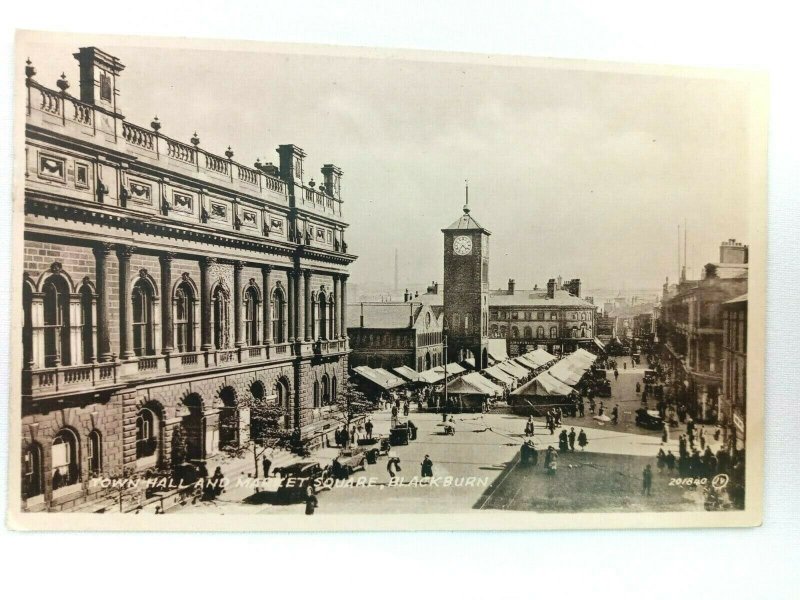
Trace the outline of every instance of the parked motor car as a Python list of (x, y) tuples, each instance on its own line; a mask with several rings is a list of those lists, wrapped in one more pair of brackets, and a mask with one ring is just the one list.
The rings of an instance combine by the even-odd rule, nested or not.
[(636, 419), (635, 421), (638, 426), (653, 430), (659, 430), (663, 429), (664, 423), (664, 419), (655, 411), (650, 411), (644, 408), (641, 408), (636, 411)]
[(350, 476), (355, 471), (360, 469), (363, 470), (366, 468), (367, 458), (367, 454), (363, 448), (356, 446), (341, 451), (336, 459), (334, 459), (332, 467), (334, 477), (341, 479)]
[(388, 453), (391, 448), (390, 440), (384, 436), (377, 436), (379, 437), (371, 438), (359, 439), (357, 443), (360, 448), (365, 452), (368, 464), (375, 464), (379, 456), (388, 454)]
[[(307, 494), (307, 488), (313, 485), (315, 481), (323, 481), (328, 478), (329, 473), (327, 468), (322, 466), (318, 461), (301, 461), (280, 468), (278, 472), (281, 478), (281, 482), (277, 492), (278, 496), (287, 500), (297, 500), (304, 499)], [(315, 487), (315, 491), (320, 491), (320, 488)]]
[(407, 445), (411, 441), (416, 439), (417, 435), (417, 428), (411, 420), (398, 424), (390, 430), (390, 436), (389, 441), (393, 446), (402, 445)]

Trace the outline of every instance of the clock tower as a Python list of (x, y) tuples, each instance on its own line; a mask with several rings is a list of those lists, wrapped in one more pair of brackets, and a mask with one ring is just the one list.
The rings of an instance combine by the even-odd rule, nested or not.
[(467, 202), (459, 219), (442, 231), (444, 235), (444, 290), (443, 305), (448, 337), (448, 362), (459, 361), (467, 357), (467, 350), (474, 356), (476, 369), (487, 368), (488, 325), (489, 321), (488, 304), (489, 286), (488, 277), (490, 232), (477, 223), (470, 213), (467, 194)]

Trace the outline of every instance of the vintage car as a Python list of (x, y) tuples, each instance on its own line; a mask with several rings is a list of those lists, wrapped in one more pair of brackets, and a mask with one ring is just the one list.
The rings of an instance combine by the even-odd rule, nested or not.
[(334, 460), (332, 466), (332, 473), (335, 478), (342, 479), (350, 476), (355, 471), (360, 469), (362, 470), (366, 468), (367, 460), (367, 453), (360, 447), (356, 446), (347, 449), (343, 449)]
[(357, 442), (358, 446), (365, 452), (368, 464), (375, 464), (379, 456), (388, 454), (389, 450), (392, 448), (388, 438), (384, 436), (379, 436), (374, 438), (369, 438), (359, 439)]
[(656, 381), (656, 372), (653, 370), (645, 370), (643, 378), (644, 383), (646, 384), (651, 383), (655, 383)]
[(595, 394), (599, 397), (611, 397), (612, 394), (610, 381), (606, 379), (602, 379), (604, 380), (595, 383), (594, 390)]
[(395, 427), (391, 428), (389, 440), (392, 446), (403, 445), (407, 445), (411, 441), (416, 439), (417, 435), (417, 428), (412, 421), (410, 421), (399, 423)]
[(650, 411), (644, 408), (641, 408), (636, 411), (636, 419), (635, 421), (638, 426), (653, 430), (662, 430), (664, 425), (664, 420), (657, 411)]
[[(276, 472), (280, 474), (281, 481), (277, 491), (278, 496), (286, 500), (297, 500), (304, 499), (307, 494), (307, 487), (314, 485), (314, 481), (323, 481), (329, 477), (329, 470), (317, 461), (311, 461), (307, 460), (294, 463), (280, 468)], [(315, 491), (321, 491), (322, 486), (315, 486)]]

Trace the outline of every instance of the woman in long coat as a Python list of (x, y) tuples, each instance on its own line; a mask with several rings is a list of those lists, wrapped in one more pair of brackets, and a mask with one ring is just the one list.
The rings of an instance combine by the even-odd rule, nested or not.
[(586, 445), (588, 445), (588, 439), (586, 434), (584, 430), (582, 428), (578, 436), (578, 443), (581, 448), (582, 452), (584, 450)]
[(429, 456), (430, 455), (425, 455), (425, 457), (421, 464), (421, 477), (424, 478), (429, 477), (433, 477), (432, 466), (433, 468), (433, 463)]

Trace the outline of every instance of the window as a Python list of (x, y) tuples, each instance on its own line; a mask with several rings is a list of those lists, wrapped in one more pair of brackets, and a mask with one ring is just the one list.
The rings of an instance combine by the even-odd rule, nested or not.
[(214, 347), (219, 350), (229, 348), (229, 316), (230, 310), (229, 293), (219, 284), (212, 290), (212, 299), (214, 324), (213, 328), (214, 338)]
[(331, 403), (330, 390), (330, 380), (327, 374), (323, 374), (321, 381), (322, 387), (322, 406), (328, 405)]
[(23, 368), (29, 368), (33, 366), (33, 324), (32, 317), (33, 289), (29, 281), (23, 282)]
[(513, 326), (511, 329), (511, 337), (517, 339), (515, 338), (519, 338), (519, 330), (517, 326)]
[(53, 441), (52, 450), (52, 487), (54, 491), (60, 488), (75, 484), (79, 482), (80, 478), (78, 458), (78, 443), (75, 435), (70, 429), (63, 429), (58, 432)]
[(43, 285), (44, 302), (45, 367), (52, 367), (71, 364), (70, 359), (69, 312), (69, 287), (65, 279), (56, 275), (51, 275)]
[(328, 304), (324, 292), (320, 291), (317, 298), (315, 332), (315, 337), (322, 339), (328, 339)]
[(558, 317), (557, 312), (551, 312), (550, 315), (550, 319), (553, 320), (557, 320)]
[(507, 336), (507, 330), (506, 326), (501, 326), (500, 329), (500, 335), (503, 339), (504, 338)]
[(196, 300), (194, 290), (189, 282), (184, 281), (176, 288), (174, 302), (175, 335), (177, 351), (181, 353), (186, 352), (192, 352), (196, 350), (195, 333), (195, 320)]
[(545, 318), (545, 313), (543, 312), (538, 312), (537, 315), (537, 320), (544, 320)]
[(139, 411), (136, 421), (136, 456), (137, 460), (150, 457), (155, 455), (158, 446), (157, 439), (157, 431), (158, 422), (154, 413), (150, 409), (144, 408)]
[(102, 447), (100, 434), (97, 430), (93, 430), (88, 437), (88, 457), (89, 471), (90, 475), (95, 476), (99, 475), (102, 469)]
[(537, 329), (536, 338), (541, 339), (545, 337), (544, 328), (543, 326), (538, 326)]
[(337, 400), (337, 379), (335, 375), (332, 377), (331, 390), (331, 402), (332, 404), (336, 402)]
[(333, 296), (332, 295), (328, 297), (328, 308), (329, 312), (328, 319), (328, 339), (335, 339), (335, 323), (336, 319), (335, 314), (336, 307), (335, 305)]
[(28, 446), (23, 454), (22, 461), (22, 494), (24, 499), (32, 498), (43, 494), (42, 461), (42, 449), (38, 444), (33, 443)]
[(550, 328), (550, 339), (554, 339), (558, 337), (558, 329), (555, 325)]
[(80, 290), (81, 312), (81, 338), (82, 364), (92, 363), (95, 358), (94, 353), (94, 316), (93, 312), (94, 294), (92, 289), (89, 284), (84, 284)]
[(285, 313), (286, 309), (283, 292), (281, 288), (276, 288), (272, 295), (272, 330), (275, 343), (284, 343), (286, 340)]
[(524, 338), (528, 339), (532, 338), (532, 329), (529, 325), (524, 327), (523, 336)]
[(464, 318), (464, 333), (470, 333), (470, 320), (469, 315), (465, 315)]
[(245, 291), (244, 296), (245, 326), (245, 341), (250, 346), (255, 346), (259, 344), (259, 319), (260, 295), (256, 286), (251, 284)]
[(313, 388), (313, 408), (320, 408), (320, 385), (319, 381), (314, 381)]
[(155, 336), (154, 325), (154, 318), (155, 292), (148, 279), (140, 278), (133, 287), (132, 298), (133, 338), (134, 354), (139, 357), (155, 355), (155, 350), (154, 340)]

